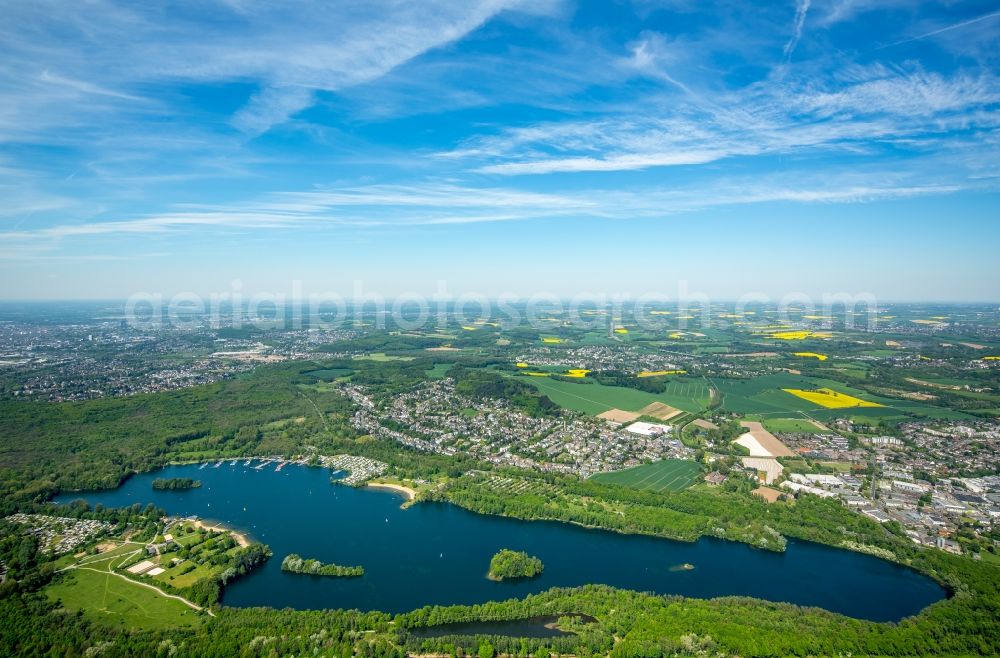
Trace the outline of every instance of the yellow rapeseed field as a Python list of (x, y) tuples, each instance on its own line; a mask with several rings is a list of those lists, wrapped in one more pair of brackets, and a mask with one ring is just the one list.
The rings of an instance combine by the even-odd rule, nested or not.
[(769, 334), (769, 338), (784, 340), (803, 340), (807, 338), (822, 338), (820, 339), (832, 338), (832, 334), (828, 332), (815, 332), (807, 330), (793, 330), (789, 331), (780, 331)]
[(869, 408), (884, 407), (885, 405), (864, 400), (826, 388), (816, 390), (782, 389), (786, 392), (808, 401), (829, 409), (853, 408), (858, 407)]
[(523, 373), (529, 376), (538, 377), (547, 377), (551, 376), (551, 373), (545, 372), (541, 372), (530, 371)]
[(618, 334), (626, 334), (628, 333), (628, 329), (624, 327), (618, 327), (614, 329), (614, 332)]
[(529, 367), (529, 364), (525, 362), (518, 362), (514, 365), (518, 368), (525, 368)]
[(644, 371), (640, 372), (637, 376), (641, 378), (662, 376), (671, 375), (685, 374), (687, 372), (684, 370), (664, 370), (660, 371)]
[(548, 344), (559, 344), (564, 342), (564, 340), (560, 338), (550, 337), (542, 338), (542, 342)]
[(1000, 360), (1000, 356), (992, 355), (991, 356), (987, 356), (983, 357), (983, 360), (993, 361)]
[(591, 371), (588, 369), (569, 369), (563, 376), (574, 378), (584, 378)]
[(821, 361), (824, 361), (828, 359), (828, 356), (822, 354), (810, 352), (795, 352), (794, 356), (806, 358), (814, 358)]

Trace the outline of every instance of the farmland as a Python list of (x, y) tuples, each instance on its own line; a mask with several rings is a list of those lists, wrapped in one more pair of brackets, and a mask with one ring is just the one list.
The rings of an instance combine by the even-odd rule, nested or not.
[(637, 411), (654, 402), (661, 402), (684, 411), (696, 412), (705, 408), (709, 401), (709, 389), (703, 382), (695, 380), (678, 380), (668, 382), (665, 392), (660, 394), (649, 393), (635, 389), (613, 386), (605, 386), (594, 382), (574, 383), (533, 376), (529, 382), (559, 406), (593, 415), (615, 408), (631, 411)]
[[(735, 413), (768, 416), (788, 417), (804, 412), (822, 422), (836, 415), (840, 410), (849, 409), (859, 416), (873, 416), (883, 419), (902, 419), (908, 416), (957, 419), (968, 418), (967, 414), (954, 410), (930, 405), (920, 401), (897, 399), (873, 395), (862, 390), (829, 379), (782, 373), (747, 379), (713, 379), (712, 383), (720, 390), (722, 409)], [(846, 404), (839, 407), (820, 404), (819, 400), (788, 393), (787, 389), (809, 392), (824, 389), (836, 391), (839, 397), (820, 395), (825, 402), (838, 400)]]
[(861, 408), (878, 408), (886, 406), (859, 398), (827, 388), (811, 390), (791, 389), (783, 389), (785, 392), (828, 409)]
[(676, 492), (681, 491), (689, 487), (701, 478), (701, 469), (697, 463), (686, 460), (670, 459), (642, 465), (625, 470), (595, 475), (591, 479), (597, 482), (622, 485), (639, 490), (658, 492)]
[(828, 432), (829, 430), (820, 429), (820, 426), (806, 419), (786, 418), (768, 418), (763, 421), (767, 430), (771, 432), (779, 432), (809, 434)]

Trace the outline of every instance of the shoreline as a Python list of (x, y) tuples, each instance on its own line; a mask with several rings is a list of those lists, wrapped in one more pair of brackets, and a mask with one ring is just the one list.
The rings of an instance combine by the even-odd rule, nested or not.
[(387, 483), (368, 482), (366, 486), (370, 488), (375, 488), (389, 490), (403, 494), (406, 498), (408, 502), (414, 501), (416, 497), (416, 491), (403, 485)]
[(248, 547), (251, 543), (247, 535), (239, 531), (227, 527), (218, 523), (211, 524), (207, 523), (202, 519), (197, 519), (192, 523), (197, 527), (201, 529), (223, 532), (231, 534), (234, 538), (238, 545), (242, 548)]

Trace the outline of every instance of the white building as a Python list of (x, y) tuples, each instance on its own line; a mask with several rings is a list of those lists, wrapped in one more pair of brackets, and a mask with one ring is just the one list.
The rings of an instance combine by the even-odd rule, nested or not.
[(667, 425), (638, 421), (625, 428), (627, 432), (641, 436), (650, 437), (671, 433), (672, 428)]

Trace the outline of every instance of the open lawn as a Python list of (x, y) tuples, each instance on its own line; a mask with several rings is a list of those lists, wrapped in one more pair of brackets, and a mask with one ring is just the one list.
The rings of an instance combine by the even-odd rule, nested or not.
[[(95, 622), (133, 629), (154, 630), (168, 628), (193, 628), (201, 624), (201, 615), (179, 601), (163, 597), (154, 591), (110, 573), (80, 569), (75, 569), (62, 574), (44, 590), (50, 599), (60, 601), (62, 606), (70, 610), (83, 611), (84, 615)], [(94, 569), (101, 569), (104, 565), (96, 565)]]
[(696, 462), (685, 460), (670, 459), (639, 466), (626, 470), (594, 475), (590, 479), (597, 482), (621, 485), (640, 490), (648, 490), (656, 492), (675, 492), (684, 490), (701, 479), (701, 468)]

